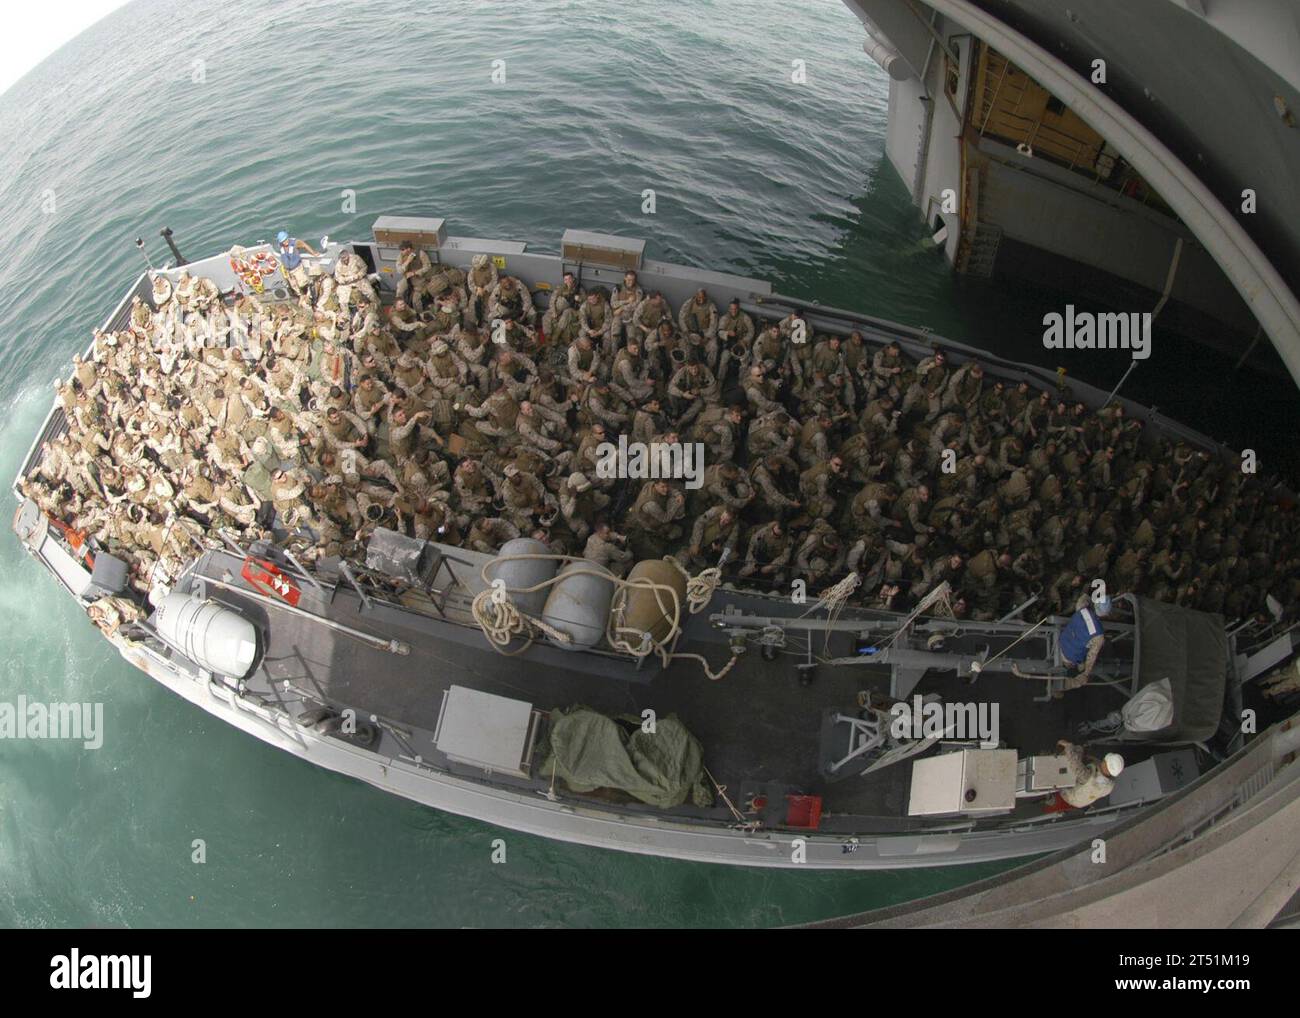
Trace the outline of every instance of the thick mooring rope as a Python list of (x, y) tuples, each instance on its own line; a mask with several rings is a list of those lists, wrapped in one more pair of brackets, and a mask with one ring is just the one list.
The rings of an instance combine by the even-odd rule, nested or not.
[[(664, 640), (652, 640), (648, 632), (615, 627), (613, 601), (606, 625), (605, 639), (613, 649), (640, 659), (656, 653), (666, 669), (676, 659), (692, 659), (698, 662), (710, 680), (716, 681), (725, 676), (738, 660), (738, 653), (716, 674), (704, 657), (693, 653), (677, 653), (671, 648), (680, 634), (681, 608), (677, 592), (673, 587), (642, 577), (629, 581), (594, 568), (571, 570), (560, 576), (558, 566), (556, 575), (537, 584), (520, 588), (498, 587), (488, 573), (495, 564), (513, 561), (546, 560), (564, 564), (577, 562), (589, 564), (589, 560), (565, 555), (530, 553), (497, 557), (484, 564), (479, 574), (487, 587), (475, 596), (471, 604), (471, 613), (494, 649), (506, 656), (515, 656), (530, 648), (538, 632), (564, 644), (573, 642), (571, 637), (540, 619), (520, 612), (510, 595), (530, 594), (551, 587), (563, 578), (584, 575), (593, 576), (613, 584), (617, 592), (632, 589), (653, 590), (661, 612), (671, 622)], [(707, 605), (720, 580), (721, 570), (714, 568), (693, 577), (674, 559), (665, 556), (686, 577), (688, 610), (696, 614)], [(515, 638), (522, 638), (526, 643), (512, 652), (506, 649)], [(628, 636), (639, 637), (638, 644), (629, 643)]]
[[(514, 656), (531, 646), (532, 626), (553, 639), (566, 644), (572, 642), (570, 635), (550, 626), (542, 620), (524, 616), (509, 598), (498, 598), (496, 589), (490, 587), (477, 594), (471, 604), (472, 615), (491, 643), (507, 656)], [(516, 636), (528, 638), (528, 644), (514, 651), (505, 650)]]
[(688, 608), (691, 614), (696, 614), (707, 606), (721, 580), (721, 568), (711, 567), (692, 577), (674, 556), (664, 556), (664, 561), (671, 563), (687, 581), (687, 595)]

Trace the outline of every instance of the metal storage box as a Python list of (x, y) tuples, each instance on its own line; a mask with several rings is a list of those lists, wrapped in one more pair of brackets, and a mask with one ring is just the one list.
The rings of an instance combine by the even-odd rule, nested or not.
[(452, 760), (481, 768), (489, 772), (528, 777), (540, 716), (529, 703), (452, 684), (444, 694), (434, 739), (436, 748)]
[(1037, 755), (1018, 760), (1017, 775), (1018, 795), (1036, 795), (1073, 787), (1075, 783), (1067, 758), (1061, 755)]
[(1147, 760), (1126, 767), (1115, 780), (1115, 786), (1109, 798), (1110, 805), (1119, 805), (1132, 802), (1157, 800), (1174, 792), (1195, 780), (1199, 775), (1195, 752), (1189, 748), (1158, 754)]
[(105, 552), (100, 552), (95, 555), (90, 584), (85, 591), (85, 596), (96, 597), (119, 594), (126, 590), (129, 582), (129, 567), (125, 561)]
[(977, 750), (967, 749), (915, 761), (913, 765), (908, 816), (985, 815), (1003, 813), (1013, 810), (1016, 804), (1017, 753), (1013, 750)]
[(426, 586), (432, 579), (440, 558), (440, 553), (429, 542), (410, 537), (387, 528), (379, 527), (374, 531), (367, 545), (366, 556), (366, 568), (372, 571), (419, 586)]
[(382, 247), (397, 247), (404, 241), (408, 240), (418, 247), (437, 249), (445, 245), (446, 239), (445, 219), (440, 218), (397, 216), (384, 215), (378, 218), (372, 228), (373, 236), (376, 244)]
[(636, 270), (641, 267), (645, 248), (645, 240), (576, 230), (566, 230), (562, 237), (561, 248), (562, 257), (567, 262)]

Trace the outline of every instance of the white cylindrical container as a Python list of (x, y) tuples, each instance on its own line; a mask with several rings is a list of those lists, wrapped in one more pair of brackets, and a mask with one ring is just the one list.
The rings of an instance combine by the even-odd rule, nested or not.
[(191, 594), (171, 593), (161, 600), (153, 615), (154, 625), (165, 640), (196, 664), (207, 671), (238, 679), (246, 676), (252, 667), (257, 652), (256, 631), (252, 623), (234, 610)]

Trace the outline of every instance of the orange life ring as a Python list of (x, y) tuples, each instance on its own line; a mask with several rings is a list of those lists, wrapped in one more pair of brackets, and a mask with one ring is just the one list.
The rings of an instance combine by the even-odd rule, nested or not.
[(263, 289), (262, 276), (253, 265), (241, 258), (231, 258), (230, 263), (232, 270), (241, 281), (247, 286), (258, 292)]
[(270, 252), (259, 252), (251, 258), (251, 269), (264, 277), (272, 275), (279, 269), (280, 264), (275, 255)]
[(275, 566), (264, 560), (249, 557), (244, 560), (241, 572), (242, 578), (260, 592), (272, 595), (292, 606), (297, 606), (301, 596), (301, 592), (297, 585)]

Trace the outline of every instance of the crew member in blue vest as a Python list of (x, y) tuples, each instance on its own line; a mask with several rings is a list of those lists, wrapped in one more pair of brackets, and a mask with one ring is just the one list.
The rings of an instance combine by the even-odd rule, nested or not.
[(1060, 633), (1059, 646), (1061, 657), (1067, 664), (1079, 669), (1079, 673), (1065, 683), (1065, 689), (1077, 688), (1087, 683), (1105, 642), (1105, 637), (1101, 620), (1110, 614), (1112, 606), (1110, 598), (1104, 596), (1093, 602), (1086, 595), (1078, 603), (1078, 609)]
[(314, 257), (319, 255), (307, 242), (289, 236), (286, 231), (281, 230), (277, 235), (276, 239), (279, 251), (279, 256), (284, 268), (285, 275), (295, 293), (300, 294), (306, 291), (309, 285), (309, 276), (301, 261), (303, 252)]

